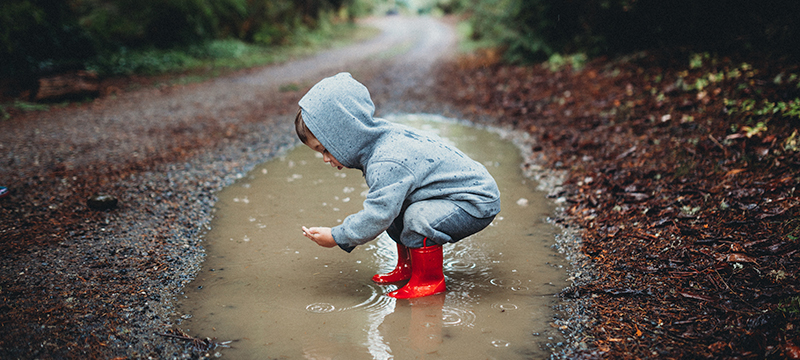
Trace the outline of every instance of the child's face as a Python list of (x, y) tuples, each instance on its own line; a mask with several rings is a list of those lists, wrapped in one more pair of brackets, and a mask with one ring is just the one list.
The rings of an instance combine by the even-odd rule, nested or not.
[(321, 143), (314, 137), (310, 137), (308, 140), (307, 146), (323, 155), (323, 161), (330, 164), (331, 166), (341, 170), (345, 167), (329, 153)]

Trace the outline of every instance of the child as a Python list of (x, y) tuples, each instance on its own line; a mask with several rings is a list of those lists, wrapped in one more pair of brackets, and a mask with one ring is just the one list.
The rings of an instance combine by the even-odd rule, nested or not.
[(324, 247), (338, 246), (347, 252), (375, 238), (384, 230), (397, 243), (398, 263), (392, 272), (373, 276), (373, 281), (382, 284), (410, 280), (405, 286), (386, 295), (397, 298), (414, 298), (444, 292), (442, 244), (460, 240), (487, 227), (500, 210), (499, 189), (486, 168), (455, 148), (411, 128), (374, 117), (374, 106), (366, 87), (352, 78), (349, 73), (341, 73), (318, 82), (299, 102), (300, 109), (295, 120), (296, 133), (304, 144), (323, 155), (323, 161), (338, 169), (349, 168), (361, 170), (369, 188), (362, 210), (345, 218), (341, 225), (332, 228), (322, 227), (302, 228), (304, 235)]

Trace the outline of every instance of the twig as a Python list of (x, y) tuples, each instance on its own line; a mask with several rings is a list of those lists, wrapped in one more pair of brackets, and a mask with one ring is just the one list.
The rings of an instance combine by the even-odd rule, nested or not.
[(713, 135), (709, 134), (708, 136), (710, 140), (711, 140), (721, 149), (722, 149), (726, 157), (728, 156), (728, 152), (727, 148), (718, 141)]
[(219, 342), (214, 339), (209, 338), (203, 339), (192, 337), (186, 334), (179, 330), (171, 330), (176, 331), (180, 334), (179, 335), (164, 333), (157, 334), (157, 335), (179, 339), (192, 342), (192, 346), (196, 351), (201, 352), (208, 351), (220, 347), (230, 348), (229, 344), (234, 341), (229, 341)]
[(184, 340), (188, 341), (192, 341), (196, 339), (197, 338), (190, 337), (188, 336), (176, 335), (164, 333), (162, 334), (156, 334), (162, 336), (175, 338)]

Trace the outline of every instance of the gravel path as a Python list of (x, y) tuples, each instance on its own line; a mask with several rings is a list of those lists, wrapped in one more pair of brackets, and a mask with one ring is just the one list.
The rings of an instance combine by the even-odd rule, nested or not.
[[(432, 96), (435, 63), (454, 55), (455, 36), (451, 26), (430, 18), (391, 17), (366, 21), (384, 31), (374, 40), (322, 53), (313, 57), (192, 85), (150, 88), (101, 99), (82, 106), (40, 113), (5, 121), (0, 136), (0, 186), (9, 186), (12, 195), (0, 201), (0, 297), (0, 358), (194, 358), (205, 353), (191, 350), (189, 343), (160, 335), (170, 330), (177, 314), (174, 307), (183, 287), (195, 276), (203, 259), (202, 234), (210, 221), (216, 192), (257, 165), (297, 145), (291, 124), (299, 97), (320, 78), (347, 70), (370, 88), (380, 115), (401, 112), (435, 112), (447, 116), (456, 114)], [(85, 199), (100, 192), (118, 197), (120, 206), (107, 212), (88, 209)]]

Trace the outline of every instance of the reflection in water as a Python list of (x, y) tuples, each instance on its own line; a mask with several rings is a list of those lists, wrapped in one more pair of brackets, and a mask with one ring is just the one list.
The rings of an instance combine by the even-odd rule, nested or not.
[(340, 250), (321, 248), (301, 235), (300, 225), (333, 226), (360, 209), (367, 189), (360, 172), (353, 170), (337, 171), (324, 164), (317, 153), (301, 146), (284, 157), (266, 163), (220, 193), (212, 228), (206, 237), (207, 260), (194, 283), (188, 287), (180, 311), (193, 316), (180, 325), (192, 335), (238, 341), (232, 349), (223, 349), (223, 356), (238, 359), (428, 359), (447, 358), (480, 359), (523, 359), (548, 357), (539, 339), (557, 342), (561, 335), (549, 325), (552, 316), (553, 294), (566, 284), (558, 265), (564, 262), (550, 247), (557, 231), (543, 220), (553, 211), (521, 173), (517, 148), (493, 133), (429, 117), (408, 116), (394, 119), (438, 134), (487, 166), (500, 187), (504, 209), (489, 228), (455, 244), (444, 245), (444, 269), (448, 292), (418, 299), (398, 300), (383, 295), (398, 288), (394, 285), (381, 286), (370, 282), (371, 275), (392, 270), (396, 262), (395, 244), (386, 234), (348, 254)]

